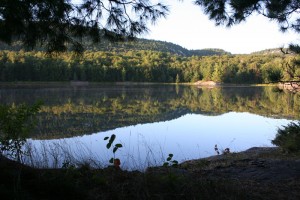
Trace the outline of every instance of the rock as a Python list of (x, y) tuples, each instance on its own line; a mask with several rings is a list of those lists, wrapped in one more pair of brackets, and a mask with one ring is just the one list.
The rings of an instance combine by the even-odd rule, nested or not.
[(213, 81), (198, 81), (194, 83), (194, 85), (199, 86), (216, 86), (221, 84)]
[(282, 82), (278, 84), (278, 87), (281, 89), (288, 90), (294, 92), (300, 92), (300, 82), (298, 81), (290, 81), (286, 82)]
[(213, 156), (196, 160), (187, 161), (179, 165), (192, 173), (204, 174), (201, 172), (205, 171), (205, 175), (210, 178), (217, 179), (227, 179), (243, 181), (253, 181), (261, 183), (266, 183), (268, 184), (276, 182), (289, 181), (300, 182), (300, 166), (299, 157), (290, 156), (282, 153), (278, 147), (254, 147), (245, 151), (237, 153), (231, 153), (224, 155)]

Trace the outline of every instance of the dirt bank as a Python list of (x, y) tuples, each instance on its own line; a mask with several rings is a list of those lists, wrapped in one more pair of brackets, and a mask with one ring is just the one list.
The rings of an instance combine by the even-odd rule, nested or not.
[(181, 164), (179, 167), (194, 175), (192, 177), (200, 177), (215, 180), (232, 180), (238, 182), (243, 189), (250, 192), (259, 199), (300, 199), (300, 155), (287, 155), (281, 152), (279, 148), (261, 148), (255, 147), (246, 151), (238, 153), (233, 153), (225, 155), (215, 156), (203, 159), (187, 161)]

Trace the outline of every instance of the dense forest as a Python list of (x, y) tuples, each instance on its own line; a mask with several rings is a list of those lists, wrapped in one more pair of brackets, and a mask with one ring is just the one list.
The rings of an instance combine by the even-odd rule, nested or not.
[(70, 52), (62, 53), (51, 57), (42, 51), (35, 51), (27, 52), (22, 50), (18, 51), (9, 51), (5, 50), (0, 52), (0, 81), (67, 81), (74, 80), (98, 82), (132, 81), (139, 82), (193, 82), (199, 80), (212, 80), (217, 82), (230, 83), (265, 83), (276, 82), (282, 79), (290, 80), (290, 74), (287, 69), (296, 58), (290, 55), (235, 55), (201, 56), (192, 56), (188, 57), (164, 52), (145, 50), (131, 50), (120, 52), (86, 51), (80, 56)]

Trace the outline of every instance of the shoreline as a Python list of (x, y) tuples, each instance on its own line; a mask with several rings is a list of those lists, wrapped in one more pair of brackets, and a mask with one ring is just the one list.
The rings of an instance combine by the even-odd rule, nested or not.
[[(278, 147), (252, 147), (243, 151), (235, 152), (225, 153), (218, 155), (214, 155), (206, 157), (194, 159), (186, 160), (180, 163), (178, 163), (179, 168), (184, 168), (195, 165), (196, 163), (204, 161), (214, 162), (217, 161), (222, 161), (232, 159), (253, 159), (261, 157), (272, 156), (270, 157), (274, 158), (278, 156), (282, 153), (281, 149)], [(34, 167), (24, 164), (20, 163), (5, 156), (0, 154), (0, 163), (2, 162), (13, 163), (16, 165), (20, 165), (29, 168), (40, 170), (45, 169), (43, 168)], [(144, 170), (146, 171), (149, 169), (162, 168), (166, 168), (163, 166), (152, 166), (154, 167), (149, 167)], [(282, 157), (279, 159), (283, 159), (283, 160), (292, 158), (294, 157)], [(59, 170), (61, 168), (44, 168), (47, 169), (55, 169)], [(295, 156), (299, 156), (299, 163), (300, 161), (300, 154)], [(130, 170), (123, 170), (126, 171), (132, 171)]]
[[(294, 155), (288, 155), (281, 152), (279, 148), (275, 147), (254, 147), (242, 152), (215, 156), (183, 162), (176, 167), (156, 167), (148, 168), (145, 172), (135, 171), (124, 171), (112, 166), (107, 168), (93, 169), (86, 163), (76, 168), (71, 166), (58, 169), (44, 169), (32, 168), (4, 158), (0, 156), (0, 194), (5, 199), (11, 199), (11, 197), (16, 195), (20, 196), (24, 195), (30, 199), (67, 199), (88, 199), (92, 200), (105, 199), (209, 199), (260, 199), (279, 200), (283, 199), (298, 200), (300, 196), (300, 154)], [(14, 190), (16, 185), (23, 190)]]
[(212, 87), (251, 87), (278, 86), (279, 83), (261, 84), (240, 84), (222, 83), (218, 83), (214, 85), (200, 84), (196, 84), (192, 82), (188, 83), (178, 83), (156, 82), (133, 82), (129, 81), (123, 82), (102, 82), (80, 81), (52, 81), (48, 82), (40, 81), (16, 81), (14, 82), (0, 82), (0, 86), (53, 86), (58, 86), (62, 85), (71, 86), (86, 86), (107, 85), (125, 86), (138, 85), (170, 85), (187, 86), (191, 86)]

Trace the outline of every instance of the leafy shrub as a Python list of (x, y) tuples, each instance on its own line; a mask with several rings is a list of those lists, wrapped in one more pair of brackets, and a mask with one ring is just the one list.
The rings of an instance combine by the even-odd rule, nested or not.
[(15, 105), (13, 104), (12, 106), (0, 104), (0, 155), (3, 152), (7, 152), (7, 154), (21, 162), (21, 157), (24, 152), (22, 148), (30, 132), (34, 128), (35, 124), (35, 119), (36, 115), (40, 108), (42, 102), (38, 102), (31, 106), (25, 104)]
[(166, 162), (164, 162), (163, 166), (168, 167), (169, 166), (173, 167), (177, 167), (178, 165), (178, 161), (177, 160), (173, 160), (173, 154), (169, 154), (167, 160), (166, 158)]
[(282, 126), (285, 128), (281, 129), (279, 128), (277, 132), (276, 136), (274, 140), (272, 140), (272, 144), (276, 145), (288, 152), (299, 152), (300, 150), (300, 121), (297, 123), (292, 122), (286, 126)]

